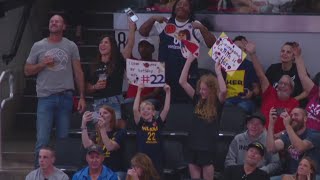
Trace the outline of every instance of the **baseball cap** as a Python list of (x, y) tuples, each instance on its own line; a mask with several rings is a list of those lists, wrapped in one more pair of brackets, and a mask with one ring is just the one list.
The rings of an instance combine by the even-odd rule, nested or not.
[(264, 145), (259, 142), (252, 142), (254, 143), (250, 143), (248, 146), (248, 150), (251, 148), (257, 148), (255, 149), (259, 150), (261, 156), (264, 156), (265, 150), (265, 149)]
[(144, 38), (142, 38), (140, 39), (138, 44), (139, 44), (144, 41), (149, 43), (150, 45), (154, 47), (154, 43), (152, 39), (148, 37)]
[(91, 153), (92, 152), (97, 152), (99, 154), (103, 154), (104, 153), (102, 147), (98, 145), (95, 144), (91, 145), (91, 146), (87, 148), (87, 154)]
[(255, 112), (252, 114), (248, 116), (247, 116), (246, 120), (247, 124), (251, 119), (256, 118), (260, 120), (263, 125), (265, 125), (266, 120), (264, 116), (261, 112), (257, 111), (258, 112)]

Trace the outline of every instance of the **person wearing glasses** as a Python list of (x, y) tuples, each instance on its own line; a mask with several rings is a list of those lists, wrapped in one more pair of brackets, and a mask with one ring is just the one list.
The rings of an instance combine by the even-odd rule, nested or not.
[[(284, 111), (291, 112), (292, 109), (299, 106), (299, 101), (296, 99), (290, 96), (294, 91), (295, 83), (289, 75), (282, 75), (278, 82), (278, 87), (274, 88), (267, 78), (257, 56), (256, 51), (256, 47), (254, 43), (248, 42), (245, 46), (245, 50), (249, 56), (252, 62), (257, 75), (260, 82), (262, 93), (262, 102), (261, 111), (267, 119), (266, 122), (265, 127), (268, 128), (269, 122), (269, 113), (271, 108), (279, 109), (279, 112)], [(276, 138), (279, 138), (281, 134), (285, 129), (284, 125), (283, 120), (279, 115), (274, 127), (274, 134)]]
[(248, 148), (245, 157), (244, 164), (242, 165), (237, 165), (229, 166), (225, 169), (224, 173), (223, 180), (269, 180), (270, 178), (266, 172), (258, 168), (259, 163), (262, 161), (265, 153), (265, 149), (264, 145), (259, 142), (254, 142), (250, 144), (249, 143)]

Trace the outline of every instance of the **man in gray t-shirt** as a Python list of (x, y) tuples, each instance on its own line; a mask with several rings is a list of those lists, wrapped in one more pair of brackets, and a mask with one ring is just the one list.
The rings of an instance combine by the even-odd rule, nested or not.
[(64, 172), (59, 169), (58, 169), (53, 165), (55, 161), (55, 154), (53, 149), (49, 147), (43, 147), (40, 149), (39, 156), (39, 161), (40, 167), (32, 171), (27, 175), (25, 180), (41, 180), (45, 179), (52, 180), (69, 180), (69, 178)]
[(35, 151), (36, 151), (36, 157), (35, 166), (38, 167), (37, 155), (41, 147), (48, 144), (51, 132), (53, 122), (55, 122), (56, 128), (56, 138), (64, 138), (68, 136), (69, 124), (72, 111), (73, 100), (72, 98), (75, 87), (74, 86), (74, 77), (78, 87), (80, 98), (78, 105), (78, 110), (82, 113), (85, 109), (84, 84), (84, 77), (80, 62), (80, 57), (78, 49), (75, 43), (62, 36), (66, 26), (62, 17), (58, 15), (53, 15), (49, 22), (49, 37), (43, 39), (35, 43), (32, 48), (28, 58), (27, 58), (24, 70), (26, 76), (37, 75), (37, 80), (36, 87), (38, 100), (37, 115), (37, 139)]

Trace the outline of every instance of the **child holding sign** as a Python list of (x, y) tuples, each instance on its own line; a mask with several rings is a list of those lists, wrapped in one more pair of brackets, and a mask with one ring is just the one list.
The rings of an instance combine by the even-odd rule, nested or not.
[(134, 118), (135, 122), (138, 127), (137, 134), (137, 145), (138, 151), (146, 154), (150, 157), (159, 173), (161, 173), (162, 169), (162, 158), (161, 139), (160, 135), (163, 127), (164, 126), (164, 122), (169, 111), (171, 94), (169, 85), (165, 85), (163, 88), (166, 93), (165, 101), (163, 109), (158, 117), (155, 117), (156, 112), (153, 104), (147, 100), (140, 102), (140, 98), (143, 87), (141, 84), (138, 88), (137, 94), (135, 99), (133, 108)]
[(197, 83), (197, 89), (195, 90), (187, 81), (188, 72), (192, 63), (196, 58), (191, 54), (187, 59), (181, 74), (179, 81), (180, 84), (185, 91), (193, 100), (194, 110), (191, 128), (189, 131), (188, 146), (189, 151), (187, 159), (189, 164), (189, 171), (192, 179), (200, 179), (203, 173), (203, 179), (212, 180), (214, 176), (214, 167), (213, 165), (215, 157), (216, 142), (218, 141), (218, 113), (222, 103), (225, 101), (227, 91), (225, 82), (222, 76), (220, 63), (215, 63), (215, 70), (217, 78), (212, 75), (203, 75)]

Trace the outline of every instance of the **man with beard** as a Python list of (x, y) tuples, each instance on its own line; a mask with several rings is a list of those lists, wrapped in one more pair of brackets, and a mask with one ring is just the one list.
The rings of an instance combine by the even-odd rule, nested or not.
[[(316, 133), (306, 127), (307, 115), (306, 111), (301, 108), (294, 108), (289, 115), (288, 112), (283, 112), (279, 115), (283, 118), (286, 131), (281, 135), (279, 139), (274, 140), (274, 125), (277, 120), (278, 116), (275, 108), (271, 108), (269, 115), (270, 122), (267, 134), (267, 150), (274, 153), (282, 150), (286, 152), (284, 172), (286, 174), (291, 174), (295, 173), (298, 167), (299, 163), (303, 156), (308, 156), (315, 160), (318, 165), (320, 160), (319, 147), (319, 142), (320, 136)], [(271, 179), (280, 179), (280, 177), (278, 176)], [(317, 173), (319, 175), (319, 168)]]
[[(248, 42), (245, 46), (245, 51), (248, 53), (260, 82), (262, 93), (262, 102), (261, 111), (264, 115), (266, 117), (269, 117), (269, 113), (272, 107), (278, 110), (278, 112), (285, 111), (290, 112), (293, 108), (298, 107), (299, 103), (298, 101), (290, 96), (292, 94), (294, 87), (294, 82), (289, 75), (283, 75), (279, 80), (277, 88), (274, 88), (267, 78), (260, 63), (256, 54), (256, 48), (254, 43)], [(274, 132), (277, 139), (285, 129), (284, 125), (283, 120), (280, 116), (276, 116), (278, 120), (275, 122), (273, 134)], [(265, 127), (268, 128), (270, 119), (268, 118), (267, 119)]]
[(258, 168), (258, 166), (263, 158), (263, 157), (265, 153), (265, 148), (262, 143), (256, 142), (254, 142), (248, 145), (248, 149), (245, 155), (244, 165), (236, 165), (230, 166), (225, 169), (223, 179), (226, 180), (241, 180), (239, 179), (246, 180), (268, 180), (270, 179), (266, 172), (265, 172)]

